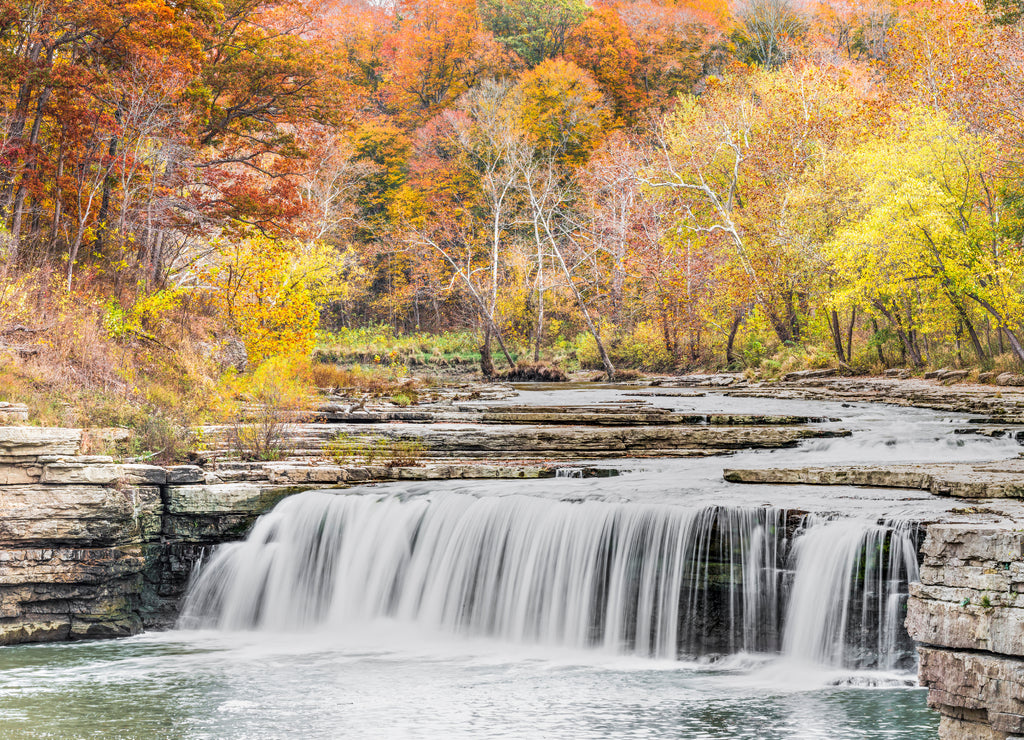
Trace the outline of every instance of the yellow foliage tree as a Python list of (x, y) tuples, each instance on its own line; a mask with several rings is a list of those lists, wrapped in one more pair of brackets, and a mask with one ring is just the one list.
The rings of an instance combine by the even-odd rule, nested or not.
[(212, 302), (231, 328), (245, 344), (250, 364), (255, 367), (271, 356), (306, 354), (312, 351), (319, 318), (319, 302), (345, 293), (349, 286), (342, 278), (339, 268), (345, 261), (324, 244), (307, 245), (255, 236), (239, 241), (219, 241), (214, 244), (214, 258), (205, 275)]

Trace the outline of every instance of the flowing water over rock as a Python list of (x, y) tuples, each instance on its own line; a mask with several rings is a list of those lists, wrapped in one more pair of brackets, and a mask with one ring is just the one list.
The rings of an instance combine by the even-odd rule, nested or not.
[(339, 629), (385, 617), (460, 634), (494, 637), (513, 643), (532, 643), (667, 659), (778, 652), (830, 666), (895, 668), (909, 665), (912, 648), (901, 628), (908, 582), (917, 576), (916, 529), (906, 524), (878, 525), (863, 521), (804, 517), (794, 533), (787, 511), (771, 507), (683, 507), (678, 505), (559, 501), (520, 495), (481, 497), (458, 494), (368, 496), (311, 492), (291, 498), (262, 519), (246, 541), (222, 547), (200, 574), (186, 601), (182, 625), (195, 628), (299, 630), (330, 625)]
[[(466, 481), (388, 484), (345, 492), (308, 492), (285, 500), (259, 521), (246, 540), (221, 547), (203, 566), (188, 597), (181, 631), (102, 643), (8, 648), (0, 652), (0, 737), (248, 738), (279, 737), (681, 737), (699, 740), (780, 740), (792, 738), (935, 738), (937, 722), (913, 681), (913, 652), (903, 626), (907, 582), (917, 577), (918, 522), (945, 517), (958, 503), (917, 491), (727, 484), (722, 467), (1007, 459), (1022, 449), (1012, 441), (953, 434), (961, 420), (925, 411), (677, 395), (650, 399), (677, 410), (803, 414), (837, 418), (852, 438), (808, 441), (794, 449), (687, 460), (602, 461), (590, 465), (618, 469), (620, 477), (584, 478), (584, 467), (545, 481)], [(633, 392), (526, 392), (516, 404), (598, 403)], [(53, 713), (53, 706), (76, 707), (73, 713)]]

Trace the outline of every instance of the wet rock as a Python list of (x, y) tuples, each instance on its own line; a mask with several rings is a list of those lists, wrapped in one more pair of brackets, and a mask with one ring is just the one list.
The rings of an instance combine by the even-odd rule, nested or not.
[(819, 467), (776, 469), (725, 469), (722, 474), (728, 482), (762, 484), (849, 485), (882, 488), (896, 488), (926, 490), (936, 495), (964, 498), (1024, 498), (1024, 461), (1012, 460), (997, 463)]

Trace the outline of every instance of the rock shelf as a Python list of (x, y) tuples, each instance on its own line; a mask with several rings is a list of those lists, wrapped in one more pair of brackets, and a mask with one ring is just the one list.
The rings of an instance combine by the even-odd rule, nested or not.
[(728, 482), (758, 484), (791, 484), (837, 486), (847, 485), (868, 487), (925, 490), (937, 495), (974, 499), (1009, 498), (1024, 498), (1024, 460), (1018, 459), (993, 463), (963, 464), (891, 465), (791, 468), (725, 469), (722, 473)]
[(929, 691), (928, 703), (942, 714), (940, 737), (944, 740), (1010, 740), (1024, 733), (1024, 532), (1010, 525), (937, 524), (929, 527), (922, 551), (921, 583), (912, 585), (906, 624), (911, 637), (919, 643), (919, 680)]

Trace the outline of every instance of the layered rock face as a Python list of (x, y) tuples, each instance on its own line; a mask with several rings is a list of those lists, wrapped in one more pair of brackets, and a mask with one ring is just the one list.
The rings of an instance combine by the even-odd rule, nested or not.
[(0, 426), (0, 644), (123, 636), (151, 627), (170, 626), (176, 615), (178, 602), (197, 558), (210, 546), (244, 535), (254, 519), (294, 487), (271, 484), (267, 469), (222, 471), (224, 477), (254, 477), (256, 481), (207, 482), (208, 474), (194, 465), (165, 468), (147, 465), (117, 465), (108, 457), (78, 455), (83, 441), (81, 430)]
[(108, 458), (77, 457), (83, 437), (80, 430), (0, 427), (0, 644), (33, 641), (130, 634), (142, 626), (137, 607), (143, 561), (142, 534), (136, 509), (129, 493), (114, 487), (120, 473)]
[[(395, 479), (522, 478), (555, 476), (548, 459), (705, 455), (743, 448), (789, 447), (806, 438), (844, 435), (848, 432), (807, 425), (819, 419), (786, 416), (678, 414), (637, 401), (596, 407), (441, 406), (414, 410), (325, 409), (318, 415), (334, 423), (290, 423), (287, 461), (252, 463), (229, 460), (231, 449), (211, 450), (206, 455), (222, 461), (199, 466), (117, 465), (108, 457), (82, 455), (82, 430), (0, 426), (0, 644), (128, 635), (141, 629), (171, 626), (196, 561), (215, 544), (244, 537), (255, 519), (286, 495), (307, 489)], [(423, 461), (378, 464), (330, 462), (324, 451), (340, 434), (356, 447), (410, 447)], [(231, 430), (207, 428), (205, 438), (215, 445)]]
[(929, 704), (943, 714), (940, 736), (943, 740), (1005, 740), (1024, 736), (1024, 537), (1024, 533), (1009, 526), (991, 525), (942, 524), (929, 526), (922, 552), (921, 583), (912, 585), (906, 624), (912, 638), (920, 643), (919, 681), (929, 689)]

